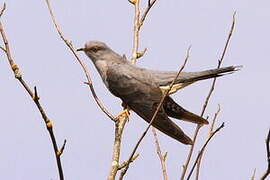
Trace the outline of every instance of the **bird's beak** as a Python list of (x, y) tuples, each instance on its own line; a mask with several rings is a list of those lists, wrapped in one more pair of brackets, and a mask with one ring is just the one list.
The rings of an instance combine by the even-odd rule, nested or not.
[(84, 48), (80, 48), (78, 49), (76, 50), (78, 51), (84, 51)]

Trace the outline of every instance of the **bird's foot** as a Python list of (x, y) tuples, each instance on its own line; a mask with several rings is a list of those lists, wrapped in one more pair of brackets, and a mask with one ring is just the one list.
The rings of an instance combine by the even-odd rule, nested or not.
[(117, 120), (121, 119), (119, 118), (127, 117), (129, 120), (129, 117), (130, 113), (128, 108), (126, 108), (118, 114), (115, 118)]

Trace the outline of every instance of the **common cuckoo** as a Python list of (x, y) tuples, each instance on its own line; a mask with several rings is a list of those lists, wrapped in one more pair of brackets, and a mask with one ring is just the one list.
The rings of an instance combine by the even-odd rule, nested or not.
[[(138, 67), (132, 64), (125, 57), (120, 55), (115, 52), (103, 42), (95, 41), (91, 41), (86, 43), (84, 48), (77, 49), (80, 51), (84, 51), (88, 57), (92, 60), (106, 86), (112, 94), (120, 98), (129, 108), (135, 112), (142, 118), (149, 123), (156, 109), (162, 98), (164, 91), (168, 88), (170, 84), (177, 75), (177, 71), (156, 71)], [(169, 96), (167, 96), (164, 101), (163, 105), (152, 124), (157, 129), (180, 142), (186, 144), (193, 144), (192, 140), (171, 120), (170, 121), (169, 116), (178, 119), (198, 124), (208, 124), (207, 120), (185, 109), (179, 105)], [(182, 88), (183, 88), (197, 81), (221, 76), (238, 70), (238, 66), (223, 67), (225, 68), (214, 69), (198, 72), (181, 72), (170, 92), (171, 94)]]

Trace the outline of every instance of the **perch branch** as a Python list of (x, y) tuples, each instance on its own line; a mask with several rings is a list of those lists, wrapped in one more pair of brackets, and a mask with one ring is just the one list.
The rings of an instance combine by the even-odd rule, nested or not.
[(121, 172), (119, 179), (122, 180), (125, 174), (129, 167), (129, 164), (139, 145), (145, 136), (151, 126), (159, 111), (164, 101), (164, 100), (169, 93), (176, 80), (179, 76), (181, 72), (184, 68), (186, 64), (189, 57), (190, 47), (189, 47), (187, 51), (187, 55), (183, 64), (179, 70), (176, 76), (172, 82), (171, 83), (168, 89), (163, 95), (160, 102), (155, 111), (154, 115), (153, 115), (151, 120), (145, 131), (142, 134), (135, 146), (130, 156), (126, 167)]
[[(120, 156), (121, 144), (123, 130), (128, 119), (128, 117), (126, 116), (121, 116), (115, 123), (115, 130), (114, 141), (113, 150), (112, 161), (111, 168), (109, 172), (109, 174), (107, 178), (109, 180), (114, 180), (118, 170), (119, 170), (119, 160)], [(133, 162), (135, 160), (134, 158)]]
[[(201, 125), (197, 125), (197, 126), (194, 133), (193, 140), (194, 144), (192, 145), (191, 146), (185, 163), (183, 166), (183, 170), (181, 176), (181, 180), (184, 180), (185, 175), (192, 156), (195, 144), (199, 131), (202, 126)], [(227, 49), (229, 43), (234, 29), (235, 23), (235, 18), (236, 12), (234, 12), (233, 16), (233, 20), (231, 26), (226, 42), (220, 59), (218, 60), (218, 64), (217, 68), (220, 68), (221, 65), (226, 53)], [(204, 104), (202, 108), (201, 116), (203, 116), (207, 107), (209, 100), (214, 90), (216, 82), (216, 78), (215, 77), (212, 83), (211, 87), (207, 96), (205, 100)], [(197, 172), (199, 172), (198, 170)]]
[[(58, 169), (58, 172), (60, 180), (64, 180), (64, 176), (62, 168), (61, 161), (60, 157), (62, 153), (59, 153), (59, 150), (56, 141), (53, 131), (53, 127), (52, 123), (49, 119), (39, 101), (39, 99), (36, 86), (35, 88), (34, 86), (34, 94), (32, 91), (24, 80), (21, 73), (20, 73), (18, 65), (16, 64), (15, 63), (11, 55), (11, 53), (8, 40), (6, 35), (1, 21), (0, 22), (0, 32), (5, 46), (4, 51), (7, 57), (7, 59), (14, 74), (16, 79), (19, 81), (30, 96), (36, 105), (43, 119), (49, 133), (53, 146)], [(6, 7), (5, 3), (0, 13), (1, 17)], [(64, 148), (60, 150), (63, 152)]]

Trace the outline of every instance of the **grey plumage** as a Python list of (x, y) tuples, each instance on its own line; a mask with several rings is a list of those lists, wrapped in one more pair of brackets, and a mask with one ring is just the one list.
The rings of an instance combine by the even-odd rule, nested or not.
[[(157, 106), (161, 100), (164, 91), (174, 79), (177, 73), (173, 71), (156, 71), (138, 67), (130, 63), (125, 57), (121, 56), (113, 51), (104, 43), (97, 41), (91, 41), (86, 43), (84, 48), (78, 49), (84, 51), (88, 57), (92, 60), (102, 78), (103, 81), (110, 92), (119, 98), (141, 117), (149, 123), (155, 111)], [(164, 133), (177, 140), (185, 144), (192, 144), (192, 140), (172, 121), (168, 117), (168, 116), (199, 124), (208, 124), (208, 121), (201, 117), (186, 110), (176, 103), (171, 97), (167, 96), (165, 99), (163, 106), (158, 113), (157, 116), (152, 125)], [(228, 67), (198, 72), (182, 72), (170, 92), (170, 94), (197, 81), (210, 78), (222, 76), (222, 75), (233, 72), (238, 69), (237, 65)]]

